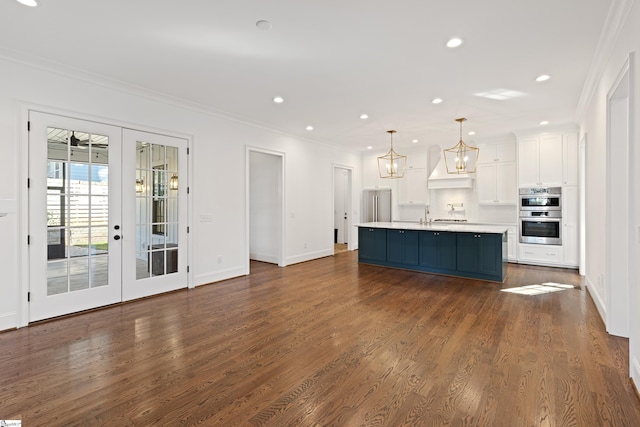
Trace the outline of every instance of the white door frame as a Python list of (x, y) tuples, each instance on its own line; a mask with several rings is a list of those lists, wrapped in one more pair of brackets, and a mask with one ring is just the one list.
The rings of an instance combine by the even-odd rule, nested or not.
[[(630, 55), (607, 95), (606, 138), (606, 199), (605, 284), (607, 299), (606, 306), (606, 329), (611, 334), (624, 337), (629, 337), (629, 321), (631, 312), (630, 283), (636, 272), (632, 256), (635, 247), (632, 230), (633, 203), (635, 199), (634, 188), (631, 184), (632, 172), (635, 166), (631, 153), (632, 123), (634, 114), (631, 99), (633, 91), (631, 77), (633, 73), (632, 63), (633, 55)], [(621, 164), (619, 159), (626, 159), (627, 163)]]
[(336, 170), (342, 170), (348, 172), (347, 182), (345, 210), (347, 214), (347, 222), (345, 231), (347, 244), (347, 250), (355, 250), (355, 245), (353, 235), (354, 231), (352, 226), (353, 224), (353, 197), (352, 191), (353, 185), (352, 181), (353, 177), (353, 167), (345, 165), (336, 164), (332, 164), (332, 208), (331, 212), (335, 212), (335, 176)]
[[(27, 241), (29, 233), (29, 223), (28, 219), (29, 207), (29, 201), (27, 183), (29, 176), (29, 136), (28, 127), (29, 111), (36, 111), (49, 114), (96, 122), (124, 128), (128, 128), (170, 136), (187, 139), (191, 155), (193, 148), (193, 135), (168, 130), (126, 121), (120, 118), (107, 117), (46, 105), (25, 101), (18, 101), (18, 120), (16, 132), (19, 147), (18, 148), (19, 177), (17, 187), (18, 247), (18, 313), (16, 313), (17, 327), (24, 327), (29, 325), (29, 306), (28, 297), (30, 281), (29, 264), (29, 247)], [(193, 197), (188, 196), (187, 226), (192, 227), (193, 203)], [(192, 156), (189, 156), (187, 168), (187, 178), (189, 183), (193, 183), (193, 175)], [(188, 274), (188, 288), (194, 288), (194, 270), (192, 267)], [(191, 264), (193, 249), (193, 239), (189, 238), (188, 245), (188, 263)], [(190, 185), (191, 193), (193, 193), (193, 185)]]
[(251, 172), (250, 163), (250, 153), (254, 152), (272, 155), (281, 158), (281, 167), (279, 177), (280, 185), (282, 190), (280, 204), (280, 242), (278, 252), (278, 267), (286, 267), (285, 251), (286, 241), (286, 217), (285, 213), (286, 199), (285, 174), (286, 166), (286, 153), (247, 145), (245, 148), (245, 275), (250, 275), (250, 247), (251, 243), (250, 238), (250, 176)]

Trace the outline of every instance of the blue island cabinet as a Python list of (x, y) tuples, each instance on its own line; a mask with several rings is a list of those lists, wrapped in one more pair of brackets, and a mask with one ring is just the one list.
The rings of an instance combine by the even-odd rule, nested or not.
[(492, 280), (502, 276), (503, 268), (503, 235), (498, 234), (478, 233), (468, 233), (462, 232), (457, 234), (457, 268), (459, 272), (469, 273), (474, 277)]
[(503, 282), (507, 272), (507, 234), (499, 226), (497, 231), (475, 233), (466, 231), (424, 230), (414, 230), (396, 227), (375, 226), (358, 226), (359, 244), (358, 260), (362, 263), (411, 270)]
[(440, 270), (456, 270), (457, 260), (457, 256), (456, 245), (457, 247), (456, 233), (437, 231), (425, 231), (420, 233), (420, 265), (429, 268)]
[(419, 232), (410, 230), (397, 230), (387, 229), (387, 262), (408, 265), (418, 265), (419, 261)]
[(359, 241), (359, 245), (358, 256), (360, 261), (379, 261), (383, 262), (386, 261), (387, 253), (387, 230), (378, 228), (360, 227), (358, 235)]

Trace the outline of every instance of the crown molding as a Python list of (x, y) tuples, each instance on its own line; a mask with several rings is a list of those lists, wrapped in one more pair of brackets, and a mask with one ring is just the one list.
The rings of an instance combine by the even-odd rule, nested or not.
[(579, 100), (576, 111), (576, 118), (579, 120), (584, 114), (595, 93), (611, 55), (616, 42), (625, 25), (628, 16), (636, 0), (613, 0), (604, 24), (585, 82)]
[(58, 75), (63, 77), (126, 94), (139, 97), (163, 104), (241, 124), (313, 144), (358, 155), (359, 151), (336, 144), (311, 138), (298, 136), (257, 121), (225, 111), (219, 110), (213, 107), (161, 92), (152, 90), (104, 75), (90, 72), (73, 66), (22, 53), (5, 47), (0, 47), (0, 59), (27, 67)]

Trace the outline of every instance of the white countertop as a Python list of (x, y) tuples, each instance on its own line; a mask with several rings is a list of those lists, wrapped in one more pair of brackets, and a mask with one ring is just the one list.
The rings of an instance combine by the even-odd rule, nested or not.
[(457, 223), (453, 224), (449, 223), (442, 224), (438, 223), (425, 224), (405, 222), (369, 222), (355, 225), (358, 227), (381, 228), (388, 229), (409, 230), (442, 231), (461, 232), (484, 233), (493, 233), (502, 234), (508, 231), (509, 226), (507, 225), (469, 224), (465, 223)]

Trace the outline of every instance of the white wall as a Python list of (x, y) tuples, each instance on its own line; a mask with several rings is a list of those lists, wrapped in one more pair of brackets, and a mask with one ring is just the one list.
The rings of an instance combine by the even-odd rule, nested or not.
[[(69, 115), (147, 130), (159, 131), (192, 138), (192, 171), (191, 194), (193, 206), (191, 230), (192, 248), (190, 267), (196, 285), (207, 283), (245, 274), (248, 267), (246, 225), (246, 145), (286, 153), (285, 188), (285, 260), (288, 264), (333, 254), (332, 164), (340, 164), (354, 168), (353, 205), (358, 206), (361, 185), (360, 154), (310, 142), (208, 113), (196, 107), (179, 106), (163, 101), (151, 94), (125, 92), (110, 82), (77, 76), (73, 77), (0, 58), (0, 127), (2, 131), (0, 165), (3, 185), (0, 189), (0, 199), (13, 206), (18, 201), (18, 213), (0, 219), (0, 232), (4, 241), (0, 248), (0, 271), (4, 272), (0, 285), (0, 330), (15, 327), (27, 316), (18, 310), (26, 304), (28, 269), (16, 267), (25, 251), (26, 235), (18, 235), (19, 227), (26, 222), (26, 203), (21, 203), (26, 193), (26, 160), (20, 156), (20, 144), (26, 144), (26, 119), (23, 115), (24, 105), (40, 105), (53, 108), (53, 112), (67, 111)], [(199, 222), (200, 214), (212, 214), (213, 222)]]
[[(588, 287), (603, 318), (607, 319), (606, 311), (617, 307), (608, 307), (610, 287), (617, 284), (605, 282), (607, 253), (603, 244), (606, 240), (607, 221), (605, 201), (607, 176), (606, 163), (607, 128), (607, 94), (612, 88), (631, 52), (640, 51), (640, 8), (639, 2), (634, 2), (619, 34), (616, 39), (602, 75), (598, 81), (596, 90), (585, 111), (584, 116), (580, 118), (580, 138), (587, 136), (586, 159), (586, 262), (585, 275)], [(637, 273), (631, 275), (629, 306), (630, 317), (629, 326), (631, 375), (637, 387), (640, 387), (640, 284)], [(640, 218), (640, 183), (637, 176), (629, 183), (632, 189), (631, 194), (635, 199), (630, 201), (633, 207), (632, 231), (628, 236), (629, 248), (636, 248), (631, 253), (630, 265), (634, 268), (640, 264), (639, 232)], [(631, 119), (633, 131), (631, 141), (636, 156), (635, 165), (640, 161), (638, 146), (640, 142), (640, 77), (637, 64), (635, 70), (631, 76), (635, 83), (634, 91), (631, 95), (631, 100), (635, 105), (635, 110)]]

